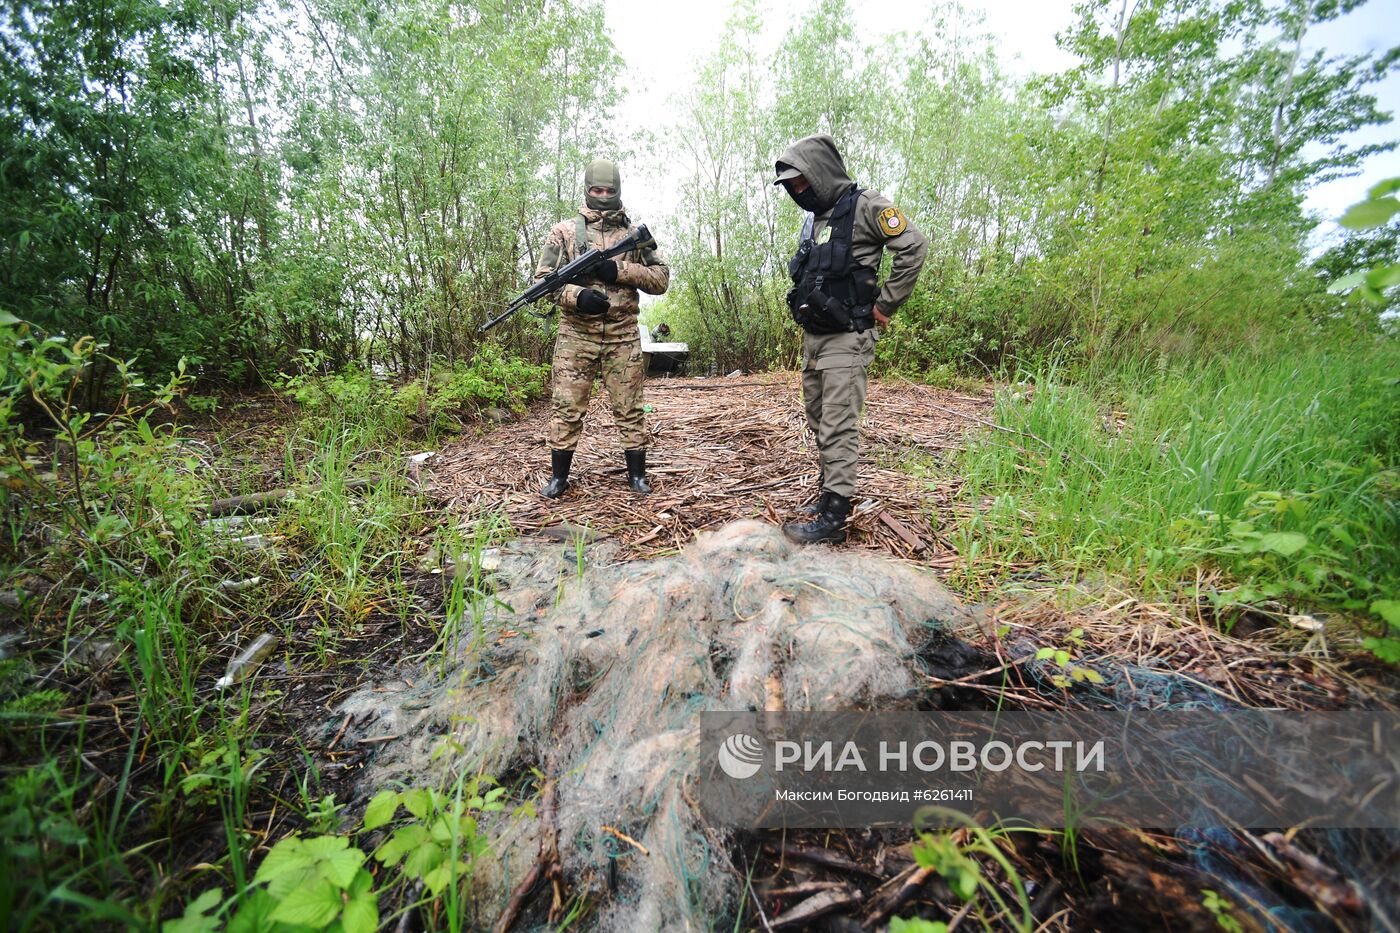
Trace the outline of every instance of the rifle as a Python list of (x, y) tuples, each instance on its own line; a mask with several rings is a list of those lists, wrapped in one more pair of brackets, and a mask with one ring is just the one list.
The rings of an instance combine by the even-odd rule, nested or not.
[(506, 320), (523, 308), (567, 284), (578, 284), (579, 280), (585, 279), (602, 262), (633, 249), (641, 250), (654, 247), (656, 243), (646, 225), (640, 225), (636, 231), (617, 243), (604, 249), (592, 248), (537, 282), (510, 303), (506, 310), (480, 327), (478, 332), (483, 334)]

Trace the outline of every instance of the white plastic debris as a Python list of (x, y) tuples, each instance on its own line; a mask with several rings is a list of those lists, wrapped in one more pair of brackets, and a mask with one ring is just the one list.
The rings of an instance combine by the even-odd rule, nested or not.
[(273, 536), (261, 534), (250, 534), (229, 539), (229, 543), (239, 547), (258, 550), (264, 550), (273, 548), (278, 536)]
[(221, 690), (233, 685), (246, 678), (277, 646), (280, 638), (276, 635), (266, 633), (256, 637), (245, 649), (230, 662), (223, 677), (216, 682), (215, 687)]
[(1315, 632), (1323, 631), (1324, 627), (1324, 622), (1313, 616), (1305, 614), (1290, 614), (1286, 617), (1289, 624), (1304, 631)]
[(201, 524), (210, 530), (230, 534), (247, 529), (251, 526), (265, 526), (271, 524), (271, 518), (264, 516), (230, 515), (206, 519)]

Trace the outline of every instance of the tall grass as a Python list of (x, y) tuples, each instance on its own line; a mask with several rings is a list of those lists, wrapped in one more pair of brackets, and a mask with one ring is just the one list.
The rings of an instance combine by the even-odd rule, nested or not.
[[(72, 405), (100, 354), (91, 342), (39, 341), (0, 322), (0, 361), (10, 365), (0, 387), (0, 584), (24, 622), (26, 639), (0, 646), (0, 914), (15, 929), (155, 928), (187, 901), (182, 929), (213, 929), (216, 917), (269, 906), (251, 863), (280, 809), (281, 785), (298, 773), (307, 823), (329, 833), (340, 823), (333, 794), (313, 800), (300, 762), (288, 761), (277, 718), (266, 715), (283, 690), (251, 669), (232, 691), (214, 686), (227, 661), (254, 638), (282, 625), (284, 661), (295, 676), (311, 656), (327, 666), (375, 611), (409, 626), (425, 617), (421, 596), (414, 593), (416, 536), (436, 522), (405, 479), (404, 446), (411, 419), (398, 391), (359, 371), (291, 381), (303, 416), (281, 427), (284, 470), (253, 474), (238, 452), (228, 463), (207, 456), (218, 447), (189, 436), (157, 410), (171, 402), (185, 382), (178, 374), (154, 393), (142, 391), (139, 376), (112, 360), (126, 388), (113, 412), (95, 421)], [(518, 405), (544, 384), (539, 369), (497, 355), (455, 368), (419, 400), (430, 415), (469, 414), (489, 403)], [(508, 528), (492, 520), (453, 532), (452, 557), (464, 565), (438, 648), (446, 655), (459, 634), (480, 643), (493, 597), (481, 552)], [(254, 492), (270, 484), (295, 490), (278, 508), (245, 522), (205, 519), (205, 503), (233, 491)], [(33, 437), (16, 412), (30, 400), (52, 421)], [(222, 843), (213, 850), (198, 847), (199, 870), (191, 872), (192, 840), (221, 824)], [(359, 919), (369, 924), (372, 878), (356, 878)], [(320, 620), (309, 640), (299, 621)]]
[[(413, 508), (402, 477), (403, 452), (397, 442), (379, 446), (372, 427), (334, 417), (321, 423), (308, 425), (289, 442), (287, 484), (305, 488), (307, 493), (297, 496), (287, 514), (291, 527), (310, 539), (315, 558), (306, 568), (322, 598), (355, 619), (368, 610), (382, 587), (381, 576), (403, 558), (402, 543)], [(351, 479), (372, 480), (372, 487), (356, 490)]]
[(1396, 593), (1400, 577), (1400, 346), (1385, 344), (1303, 347), (1286, 354), (1238, 353), (1206, 362), (1168, 365), (1139, 360), (1109, 365), (1076, 376), (1051, 368), (1029, 375), (1033, 388), (999, 392), (994, 419), (1004, 429), (982, 435), (961, 458), (969, 492), (980, 508), (960, 529), (968, 556), (1054, 564), (1069, 572), (1106, 571), (1137, 587), (1165, 595), (1194, 595), (1198, 578), (1212, 580), (1207, 595), (1223, 605), (1271, 601), (1360, 609)]
[[(391, 602), (403, 587), (400, 566), (414, 505), (398, 475), (403, 461), (384, 413), (346, 405), (332, 418), (309, 418), (293, 427), (290, 485), (317, 487), (282, 514), (287, 536), (311, 543), (308, 573), (289, 576), (269, 552), (234, 546), (235, 534), (200, 522), (203, 503), (225, 491), (208, 485), (211, 464), (194, 460), (178, 427), (152, 427), (145, 408), (131, 405), (69, 444), (28, 444), (20, 427), (0, 419), (0, 444), (32, 459), (0, 469), (0, 576), (7, 590), (53, 581), (47, 596), (22, 602), (28, 643), (40, 646), (32, 658), (25, 649), (0, 665), (0, 913), (17, 929), (51, 929), (63, 925), (153, 928), (171, 900), (185, 897), (182, 849), (192, 828), (221, 822), (227, 850), (205, 857), (236, 893), (249, 886), (250, 806), (255, 794), (266, 796), (267, 738), (249, 716), (253, 680), (230, 695), (212, 689), (232, 645), (267, 627), (278, 602), (291, 606), (321, 605), (336, 638), (377, 602)], [(44, 387), (59, 425), (85, 422), (62, 404), (68, 383), (77, 384), (91, 354), (54, 373)], [(351, 475), (387, 476), (370, 491), (351, 488)], [(267, 581), (260, 587), (232, 590), (219, 584), (256, 575)]]

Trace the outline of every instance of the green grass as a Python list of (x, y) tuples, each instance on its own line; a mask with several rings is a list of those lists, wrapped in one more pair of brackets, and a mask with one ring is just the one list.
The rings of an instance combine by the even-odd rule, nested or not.
[[(346, 381), (351, 388), (281, 427), (282, 468), (256, 473), (211, 459), (178, 428), (147, 418), (153, 405), (125, 404), (100, 426), (66, 406), (94, 352), (90, 347), (62, 367), (23, 347), (32, 366), (31, 382), (48, 405), (66, 447), (29, 438), (9, 407), (0, 411), (0, 440), (10, 460), (0, 464), (0, 576), (6, 590), (49, 583), (48, 595), (21, 601), (26, 640), (17, 655), (0, 660), (0, 910), (12, 929), (115, 927), (153, 930), (186, 905), (191, 929), (202, 929), (211, 909), (226, 919), (259, 894), (257, 847), (277, 842), (261, 836), (286, 787), (298, 788), (303, 821), (281, 819), (274, 834), (297, 828), (326, 832), (340, 823), (336, 800), (305, 778), (305, 761), (285, 754), (287, 724), (273, 711), (279, 686), (259, 679), (259, 668), (231, 690), (212, 687), (226, 662), (260, 633), (281, 633), (277, 655), (293, 671), (333, 663), (372, 613), (401, 620), (405, 628), (431, 622), (412, 591), (414, 535), (436, 521), (404, 479), (404, 418), (365, 389), (368, 378)], [(454, 533), (471, 566), (439, 646), (445, 651), (458, 630), (478, 638), (490, 595), (480, 563), (482, 549), (508, 528), (489, 521)], [(300, 491), (264, 524), (233, 530), (201, 524), (201, 507), (212, 498), (273, 485)], [(460, 918), (465, 905), (455, 889), (426, 899), (434, 909)], [(238, 547), (230, 539), (255, 532), (276, 539), (276, 552)], [(220, 829), (218, 850), (195, 852), (187, 843), (213, 826)], [(220, 584), (256, 576), (261, 585), (229, 588)], [(93, 677), (96, 651), (106, 657), (107, 673)], [(368, 489), (351, 483), (364, 476), (378, 478)], [(380, 880), (405, 887), (396, 872)], [(191, 871), (194, 856), (210, 864)]]
[(1071, 577), (1103, 571), (1140, 590), (1172, 598), (1206, 596), (1223, 608), (1278, 600), (1287, 605), (1365, 611), (1400, 591), (1400, 362), (1400, 348), (1391, 343), (1299, 347), (1290, 353), (1241, 353), (1191, 365), (1118, 364), (1075, 375), (1051, 369), (1029, 375), (1033, 391), (1010, 389), (998, 392), (994, 421), (1005, 429), (979, 435), (960, 462), (979, 513), (960, 527), (961, 548), (974, 565), (982, 558), (1049, 564)]

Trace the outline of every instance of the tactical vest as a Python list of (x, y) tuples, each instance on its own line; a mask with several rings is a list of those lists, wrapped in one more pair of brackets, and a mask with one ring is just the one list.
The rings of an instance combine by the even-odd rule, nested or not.
[(852, 242), (856, 207), (861, 191), (854, 186), (833, 206), (820, 243), (814, 237), (815, 217), (809, 213), (806, 217), (798, 250), (789, 263), (789, 273), (795, 285), (786, 298), (795, 323), (811, 334), (860, 333), (874, 326), (873, 306), (878, 293), (876, 270), (853, 261)]

